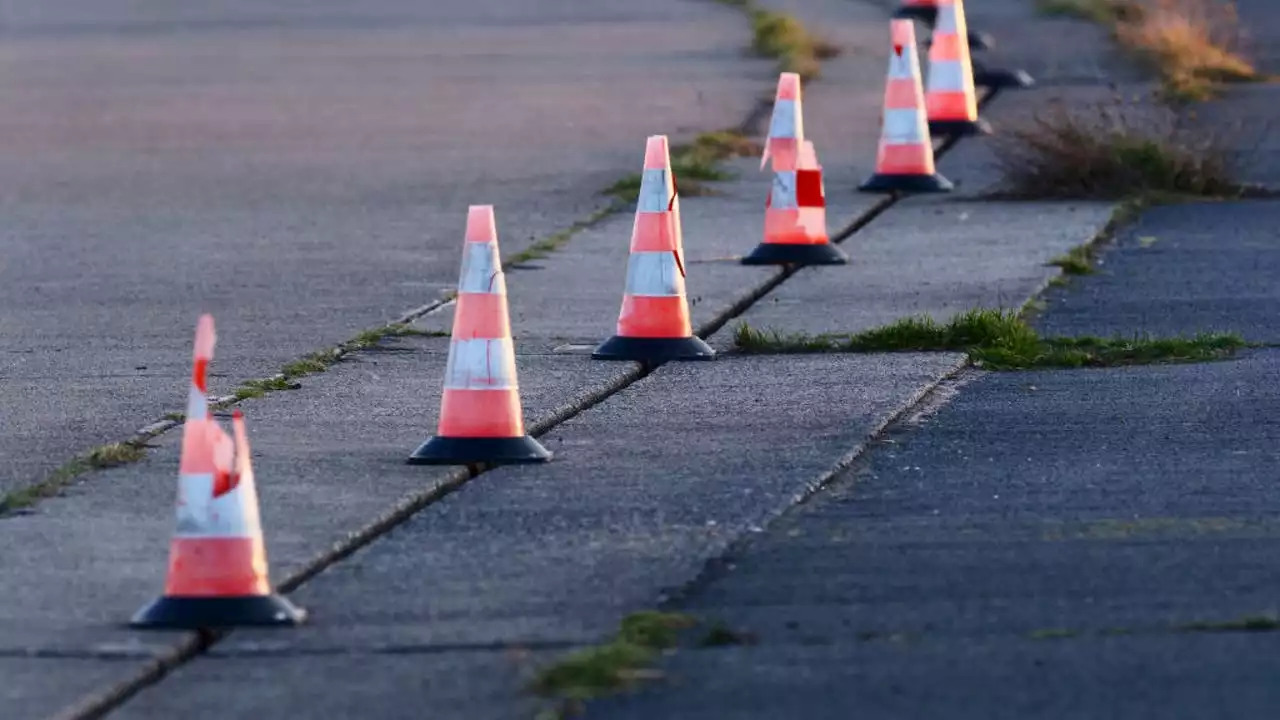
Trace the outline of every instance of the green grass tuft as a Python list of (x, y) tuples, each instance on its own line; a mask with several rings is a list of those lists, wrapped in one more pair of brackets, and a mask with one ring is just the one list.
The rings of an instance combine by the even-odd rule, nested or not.
[(1264, 632), (1280, 630), (1280, 619), (1273, 615), (1247, 616), (1236, 620), (1221, 622), (1197, 622), (1179, 626), (1181, 630), (1193, 632)]
[(1070, 275), (1085, 275), (1094, 273), (1092, 246), (1084, 245), (1072, 249), (1066, 254), (1053, 259), (1048, 264), (1061, 268), (1064, 273)]
[(584, 700), (628, 689), (643, 681), (662, 677), (652, 666), (659, 652), (676, 646), (680, 632), (695, 625), (696, 621), (685, 615), (644, 610), (622, 619), (617, 635), (606, 643), (574, 652), (552, 665), (541, 669), (529, 685), (529, 689), (540, 695), (553, 698), (560, 702), (562, 708), (575, 708)]
[(1236, 334), (1201, 334), (1191, 338), (1112, 337), (1043, 338), (1016, 313), (996, 310), (971, 310), (946, 323), (939, 323), (927, 316), (907, 318), (887, 326), (856, 334), (788, 335), (755, 329), (743, 324), (736, 329), (735, 342), (739, 350), (748, 353), (891, 352), (914, 351), (954, 351), (967, 353), (974, 364), (992, 370), (1021, 370), (1039, 368), (1074, 368), (1166, 363), (1204, 362), (1226, 359), (1247, 344)]
[[(734, 177), (720, 166), (726, 160), (736, 157), (759, 155), (764, 148), (737, 130), (721, 130), (700, 134), (690, 144), (674, 146), (670, 149), (672, 174), (675, 178), (679, 195), (687, 197), (711, 194), (711, 190), (702, 183), (727, 180)], [(623, 178), (604, 190), (603, 194), (610, 195), (622, 202), (634, 202), (638, 199), (642, 181), (642, 174), (636, 173)]]
[(747, 6), (750, 10), (753, 32), (752, 48), (760, 55), (779, 59), (779, 72), (795, 72), (805, 81), (818, 78), (820, 74), (821, 60), (839, 55), (838, 47), (814, 35), (797, 19), (791, 15)]

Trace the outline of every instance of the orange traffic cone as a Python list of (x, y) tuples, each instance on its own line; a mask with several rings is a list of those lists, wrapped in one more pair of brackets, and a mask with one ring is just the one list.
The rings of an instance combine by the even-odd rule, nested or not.
[(891, 21), (893, 52), (890, 58), (882, 121), (882, 132), (878, 150), (875, 174), (858, 189), (864, 192), (946, 192), (953, 189), (951, 182), (936, 172), (933, 149), (927, 123), (913, 26), (910, 20), (896, 19)]
[(216, 340), (212, 316), (203, 315), (197, 326), (193, 375), (183, 433), (176, 514), (176, 530), (172, 538), (167, 579), (163, 596), (138, 612), (130, 622), (134, 627), (191, 629), (259, 625), (295, 625), (304, 621), (307, 613), (271, 591), (250, 452), (241, 412), (236, 410), (233, 421), (235, 436), (234, 442), (209, 413), (206, 402), (206, 372)]
[(965, 23), (962, 0), (941, 0), (938, 21), (933, 31), (933, 43), (928, 53), (929, 65), (925, 98), (930, 135), (966, 136), (990, 133), (991, 127), (978, 116), (977, 100), (968, 43), (965, 37)]
[[(917, 20), (923, 23), (931, 29), (935, 26), (940, 5), (945, 0), (904, 0), (902, 4), (894, 14), (893, 18)], [(988, 34), (967, 32), (966, 37), (971, 48), (977, 50), (984, 50), (991, 49), (995, 44), (994, 39)], [(926, 41), (926, 46), (930, 45)]]
[(514, 348), (510, 327), (505, 280), (500, 259), (493, 205), (474, 205), (469, 208), (459, 284), (437, 434), (422, 444), (408, 459), (409, 464), (445, 465), (491, 463), (533, 463), (550, 461), (551, 453), (525, 432), (517, 378)]
[(772, 158), (775, 175), (772, 188), (766, 200), (764, 239), (752, 253), (742, 259), (743, 265), (795, 264), (800, 265), (841, 264), (848, 262), (848, 257), (828, 241), (825, 223), (825, 202), (821, 174), (812, 145), (804, 140), (800, 75), (787, 72), (780, 75), (762, 166)]
[(830, 242), (826, 228), (825, 190), (813, 143), (806, 140), (801, 143), (796, 170), (789, 172), (780, 170), (776, 172), (772, 189), (766, 201), (765, 240), (741, 262), (745, 265), (787, 264), (806, 265), (824, 265), (845, 264), (850, 261), (846, 254)]
[(715, 351), (692, 333), (689, 309), (685, 292), (685, 271), (678, 198), (674, 177), (671, 172), (667, 136), (657, 135), (648, 137), (643, 173), (631, 243), (623, 301), (617, 325), (617, 334), (597, 347), (592, 356), (597, 359), (637, 361), (652, 364), (673, 360), (709, 360), (715, 357)]

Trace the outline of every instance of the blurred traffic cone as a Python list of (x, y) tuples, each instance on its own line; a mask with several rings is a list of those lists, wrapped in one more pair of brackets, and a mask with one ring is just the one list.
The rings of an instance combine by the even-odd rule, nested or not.
[(792, 171), (796, 168), (800, 144), (804, 139), (804, 128), (800, 77), (798, 73), (786, 72), (780, 74), (771, 115), (771, 119), (760, 167), (762, 171), (771, 158), (775, 171), (781, 169)]
[(858, 189), (864, 192), (946, 192), (953, 189), (951, 182), (936, 172), (933, 149), (926, 119), (918, 59), (915, 47), (914, 27), (910, 20), (896, 19), (891, 21), (893, 51), (890, 58), (882, 121), (882, 132), (878, 148), (875, 174)]
[(925, 99), (930, 135), (967, 136), (992, 132), (990, 126), (979, 118), (973, 74), (968, 44), (965, 38), (965, 22), (962, 0), (941, 0), (938, 21), (933, 31), (933, 43), (928, 53), (929, 63)]
[[(944, 0), (903, 0), (903, 3), (894, 14), (893, 18), (917, 20), (925, 24), (931, 29), (936, 25), (939, 9)], [(995, 41), (989, 34), (966, 32), (966, 37), (971, 48), (975, 50), (986, 50), (994, 47)], [(930, 43), (926, 41), (926, 48)]]
[(175, 531), (171, 541), (169, 568), (163, 596), (138, 612), (130, 622), (134, 627), (191, 629), (259, 625), (295, 625), (304, 621), (307, 613), (271, 590), (249, 447), (240, 410), (234, 412), (234, 442), (208, 413), (206, 374), (216, 340), (212, 316), (203, 315), (198, 322), (193, 375), (182, 439)]
[(775, 177), (766, 204), (764, 241), (749, 255), (742, 260), (743, 265), (789, 264), (804, 265), (828, 265), (849, 263), (849, 259), (839, 248), (830, 243), (827, 232), (825, 206), (825, 187), (813, 144), (806, 140), (802, 142), (794, 171), (781, 170), (775, 162)]
[(643, 173), (631, 243), (623, 301), (617, 325), (617, 334), (597, 347), (592, 356), (597, 359), (635, 361), (652, 364), (673, 360), (711, 360), (715, 355), (714, 350), (692, 332), (689, 309), (685, 292), (685, 272), (677, 192), (674, 178), (671, 171), (667, 136), (657, 135), (648, 137)]
[(500, 260), (493, 205), (474, 205), (469, 207), (461, 272), (437, 434), (426, 441), (407, 459), (409, 464), (442, 465), (492, 463), (530, 463), (550, 461), (551, 453), (525, 432), (517, 378), (514, 347), (510, 329), (505, 279)]

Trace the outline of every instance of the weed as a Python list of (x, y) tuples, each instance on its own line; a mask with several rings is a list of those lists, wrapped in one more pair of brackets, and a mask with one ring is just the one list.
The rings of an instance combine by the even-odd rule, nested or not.
[[(722, 130), (700, 134), (690, 144), (671, 147), (671, 167), (679, 194), (686, 197), (709, 194), (710, 190), (701, 183), (731, 179), (731, 175), (719, 167), (723, 161), (736, 157), (758, 155), (762, 150), (762, 146), (736, 130)], [(633, 174), (620, 180), (605, 190), (602, 194), (611, 195), (624, 202), (635, 202), (638, 198), (642, 181), (641, 174)]]
[(746, 4), (750, 10), (753, 29), (753, 49), (761, 55), (779, 59), (779, 71), (797, 73), (805, 81), (819, 77), (821, 60), (839, 55), (838, 47), (811, 34), (799, 20), (790, 15), (752, 7)]
[(1117, 96), (1089, 107), (1072, 107), (1057, 98), (1027, 121), (1011, 124), (992, 144), (995, 165), (1001, 176), (1000, 186), (992, 196), (1017, 199), (1054, 198), (1120, 200), (1138, 195), (1171, 194), (1210, 197), (1240, 197), (1247, 189), (1233, 179), (1237, 170), (1225, 145), (1217, 137), (1193, 126), (1186, 114), (1167, 107), (1138, 107)]
[(89, 452), (86, 458), (89, 466), (96, 469), (102, 469), (114, 467), (139, 461), (145, 456), (146, 450), (138, 444), (127, 442), (122, 443), (113, 443), (95, 448)]
[(1113, 337), (1043, 338), (1015, 312), (979, 309), (966, 312), (946, 323), (939, 323), (927, 316), (907, 318), (887, 326), (856, 334), (788, 335), (754, 329), (744, 324), (738, 327), (735, 339), (738, 350), (750, 353), (951, 351), (965, 352), (976, 365), (992, 370), (1018, 370), (1038, 368), (1073, 368), (1165, 363), (1200, 362), (1225, 359), (1247, 344), (1236, 334), (1203, 334), (1190, 338)]
[(1039, 0), (1039, 8), (1043, 13), (1080, 17), (1108, 27), (1118, 42), (1161, 75), (1163, 99), (1180, 103), (1213, 98), (1222, 83), (1260, 80), (1259, 72), (1238, 52), (1241, 45), (1238, 18), (1232, 0)]
[(1061, 268), (1064, 273), (1070, 275), (1086, 275), (1094, 272), (1092, 263), (1093, 259), (1092, 245), (1083, 245), (1072, 249), (1067, 254), (1059, 256), (1051, 260), (1048, 264)]
[[(576, 222), (567, 229), (537, 241), (522, 251), (513, 255), (504, 261), (504, 267), (509, 267), (545, 257), (557, 250), (579, 233), (594, 226), (604, 219), (621, 210), (623, 206), (618, 201), (601, 209), (584, 219)], [(637, 194), (639, 187), (638, 182), (636, 188)]]
[(1252, 65), (1237, 52), (1240, 42), (1239, 27), (1234, 4), (1228, 0), (1145, 0), (1141, 11), (1133, 16), (1115, 20), (1112, 29), (1118, 41), (1156, 69), (1161, 74), (1165, 99), (1181, 102), (1208, 99), (1214, 96), (1221, 83), (1259, 80), (1259, 75)]
[(574, 652), (553, 665), (541, 669), (528, 687), (535, 693), (557, 699), (563, 708), (576, 708), (584, 700), (631, 688), (639, 682), (662, 677), (652, 666), (658, 652), (674, 647), (680, 631), (696, 624), (692, 618), (680, 614), (646, 611), (633, 614), (623, 619), (618, 633), (607, 643)]

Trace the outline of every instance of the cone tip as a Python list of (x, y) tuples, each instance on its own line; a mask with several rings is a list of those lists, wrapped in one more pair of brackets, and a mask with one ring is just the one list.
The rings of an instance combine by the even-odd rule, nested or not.
[(200, 316), (197, 323), (194, 351), (195, 358), (208, 360), (212, 358), (216, 337), (214, 321), (212, 314), (206, 313)]
[(242, 411), (237, 407), (233, 412), (233, 420), (242, 420), (244, 416)]
[(912, 21), (908, 19), (893, 19), (891, 22), (891, 33), (892, 41), (896, 53), (901, 54), (902, 50), (906, 47), (915, 45), (915, 36), (914, 25)]
[(777, 100), (798, 100), (800, 96), (801, 79), (798, 73), (790, 72), (782, 72), (779, 78), (776, 97)]
[(497, 241), (496, 223), (493, 205), (469, 205), (465, 239), (469, 242), (478, 242), (482, 243), (493, 242)]
[(646, 144), (646, 149), (644, 167), (646, 169), (669, 169), (669, 157), (668, 138), (664, 135), (655, 135), (649, 137)]

